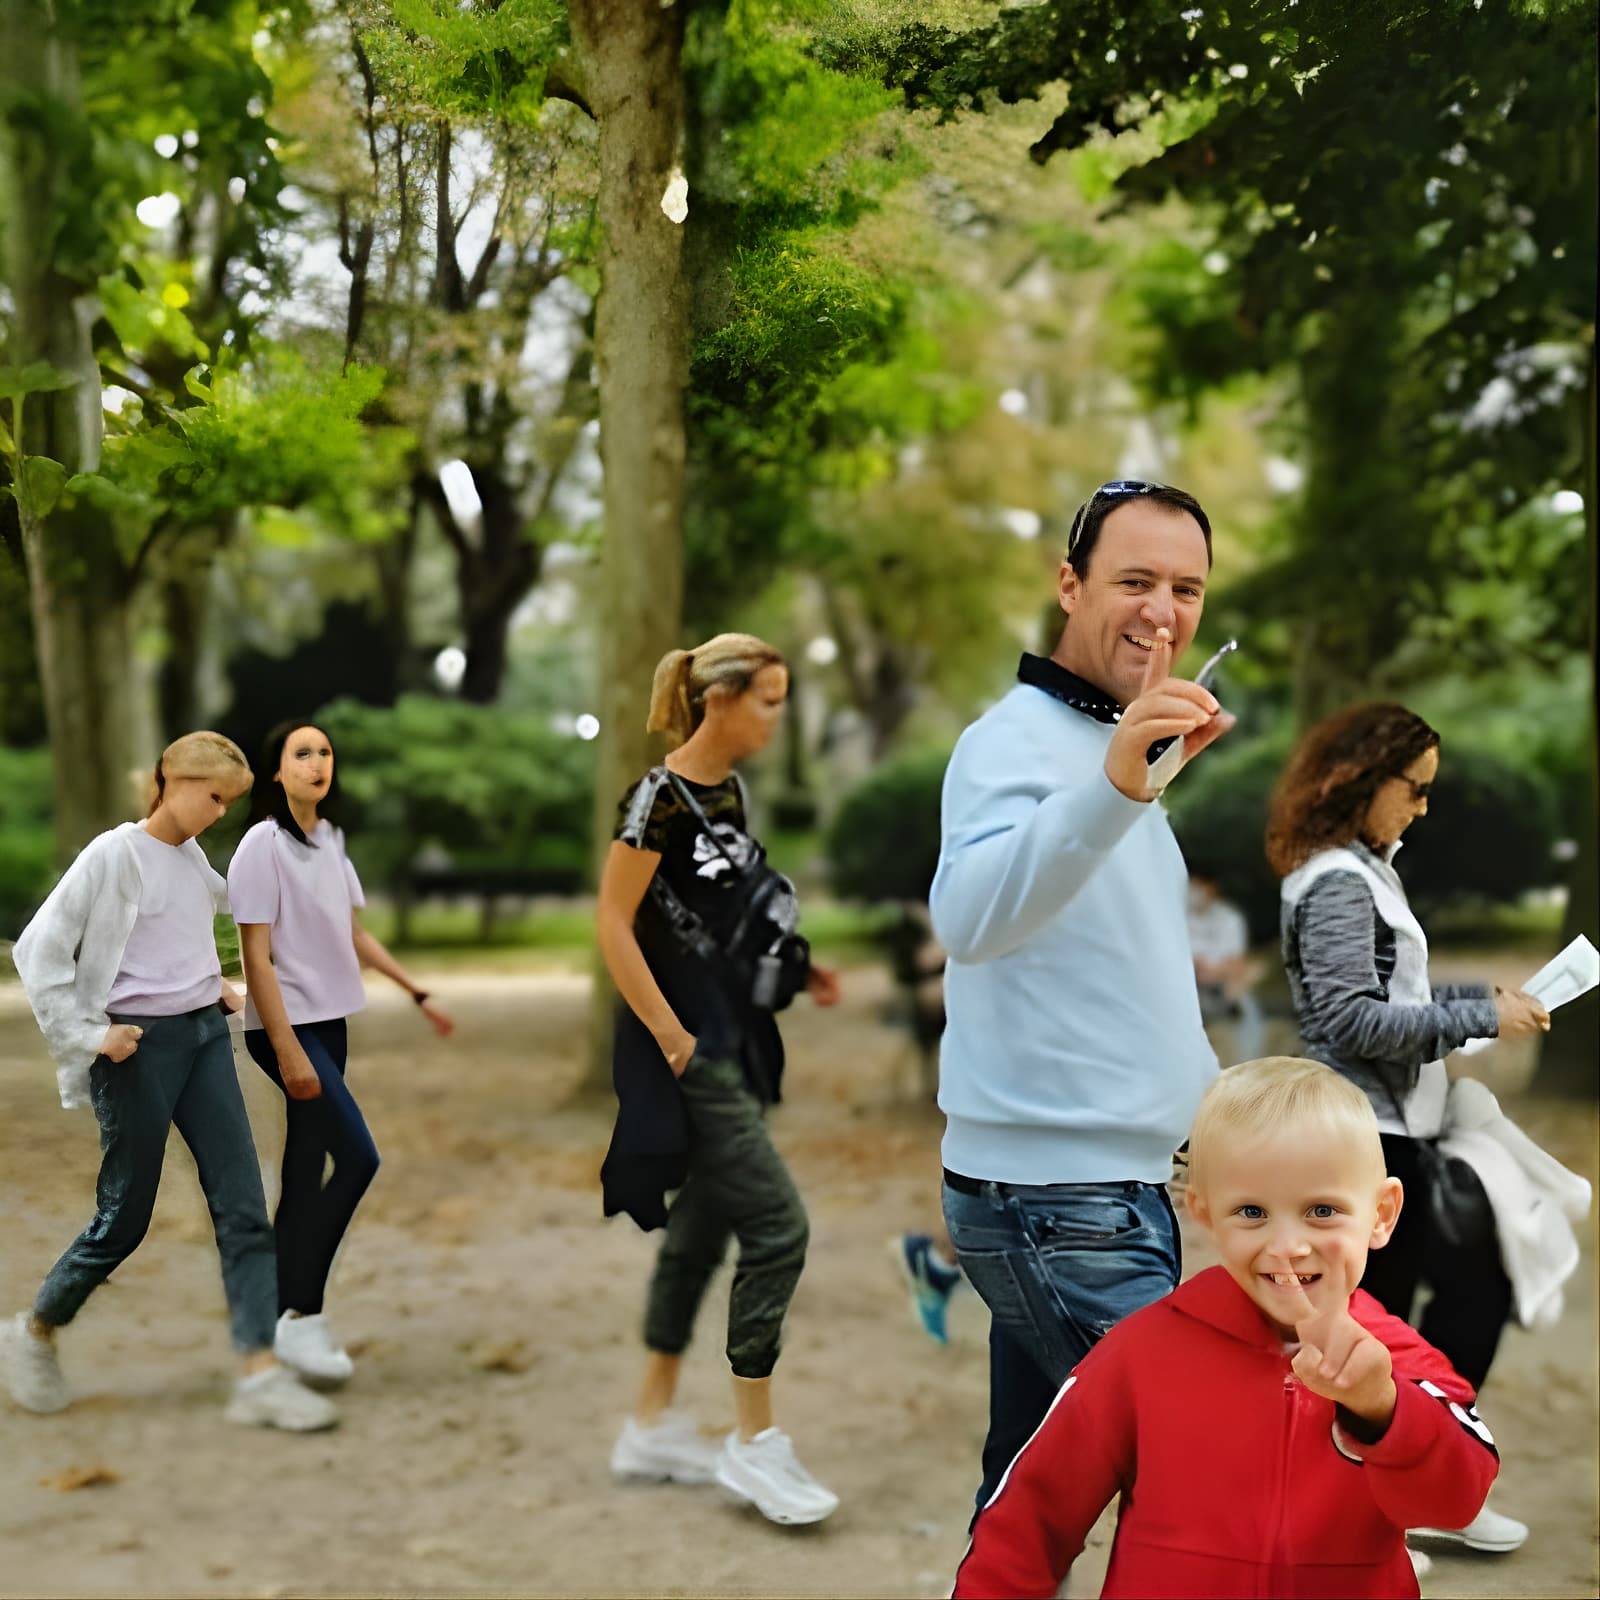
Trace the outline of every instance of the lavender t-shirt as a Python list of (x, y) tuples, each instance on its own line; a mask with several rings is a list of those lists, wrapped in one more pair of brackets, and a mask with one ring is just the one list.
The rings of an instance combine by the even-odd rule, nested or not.
[(107, 1013), (151, 1017), (176, 1016), (217, 1002), (221, 992), (221, 970), (214, 936), (212, 883), (187, 851), (154, 838), (141, 827), (129, 834), (140, 865), (141, 887), (138, 912), (106, 1003)]
[[(359, 877), (345, 852), (343, 833), (325, 819), (320, 820), (304, 845), (269, 817), (245, 832), (228, 870), (229, 900), (237, 924), (270, 925), (272, 961), (291, 1025), (342, 1018), (364, 1008), (365, 998), (353, 939), (352, 910), (365, 904)], [(246, 998), (245, 1029), (263, 1027), (251, 996)]]

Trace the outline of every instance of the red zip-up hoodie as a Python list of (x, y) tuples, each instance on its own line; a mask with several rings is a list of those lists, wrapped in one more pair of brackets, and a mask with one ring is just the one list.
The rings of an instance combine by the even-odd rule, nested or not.
[(1379, 1442), (1364, 1445), (1336, 1423), (1336, 1405), (1300, 1384), (1278, 1332), (1223, 1267), (1211, 1267), (1114, 1327), (1078, 1365), (979, 1517), (954, 1590), (955, 1598), (1053, 1596), (1101, 1511), (1120, 1492), (1122, 1499), (1103, 1597), (1414, 1597), (1420, 1593), (1403, 1541), (1406, 1527), (1462, 1527), (1476, 1515), (1499, 1468), (1493, 1440), (1473, 1409), (1474, 1393), (1436, 1349), (1362, 1290), (1352, 1296), (1351, 1316), (1390, 1349), (1397, 1394), (1395, 1414)]

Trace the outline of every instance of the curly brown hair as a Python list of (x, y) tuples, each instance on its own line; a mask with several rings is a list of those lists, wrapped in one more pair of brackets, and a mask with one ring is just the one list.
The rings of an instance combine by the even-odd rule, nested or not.
[(1299, 741), (1273, 791), (1265, 840), (1267, 858), (1275, 873), (1284, 878), (1320, 851), (1345, 845), (1359, 836), (1374, 797), (1382, 783), (1399, 776), (1421, 755), (1440, 744), (1439, 734), (1420, 717), (1395, 702), (1369, 702), (1346, 708), (1317, 723)]

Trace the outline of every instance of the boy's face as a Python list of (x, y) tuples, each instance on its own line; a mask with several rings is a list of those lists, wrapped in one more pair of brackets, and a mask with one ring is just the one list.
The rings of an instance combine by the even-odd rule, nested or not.
[(1187, 1195), (1190, 1214), (1213, 1237), (1225, 1268), (1283, 1335), (1292, 1339), (1296, 1284), (1320, 1313), (1346, 1304), (1362, 1278), (1369, 1250), (1387, 1243), (1399, 1214), (1403, 1194), (1398, 1180), (1383, 1176), (1370, 1150), (1354, 1136), (1332, 1136), (1307, 1128), (1285, 1127), (1266, 1137), (1243, 1139), (1214, 1136)]

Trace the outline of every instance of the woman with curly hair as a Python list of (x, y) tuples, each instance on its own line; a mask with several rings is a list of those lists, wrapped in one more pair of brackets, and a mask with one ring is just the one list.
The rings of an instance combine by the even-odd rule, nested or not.
[[(1423, 719), (1396, 703), (1375, 702), (1344, 709), (1311, 728), (1295, 749), (1274, 793), (1266, 836), (1268, 861), (1282, 880), (1282, 954), (1307, 1053), (1362, 1087), (1377, 1113), (1388, 1173), (1400, 1179), (1407, 1200), (1388, 1246), (1370, 1255), (1362, 1285), (1394, 1315), (1411, 1320), (1418, 1289), (1426, 1282), (1432, 1294), (1417, 1326), (1476, 1390), (1482, 1387), (1512, 1308), (1512, 1292), (1491, 1220), (1448, 1239), (1432, 1218), (1427, 1195), (1434, 1145), (1443, 1131), (1449, 1084), (1443, 1057), (1475, 1037), (1504, 1037), (1549, 1029), (1548, 1012), (1531, 996), (1482, 984), (1432, 985), (1428, 975), (1428, 945), (1392, 861), (1405, 832), (1427, 809), (1440, 761), (1440, 737)], [(1486, 1507), (1466, 1529), (1425, 1531), (1481, 1550), (1512, 1551), (1526, 1540), (1527, 1527)], [(1489, 1210), (1475, 1176), (1462, 1167), (1462, 1181), (1480, 1189), (1473, 1212), (1485, 1220)]]

